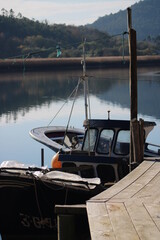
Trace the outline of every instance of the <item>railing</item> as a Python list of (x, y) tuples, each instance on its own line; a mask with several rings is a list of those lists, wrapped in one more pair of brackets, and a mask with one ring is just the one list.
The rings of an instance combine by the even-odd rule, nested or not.
[(160, 145), (149, 143), (145, 143), (145, 152), (159, 156), (160, 154)]

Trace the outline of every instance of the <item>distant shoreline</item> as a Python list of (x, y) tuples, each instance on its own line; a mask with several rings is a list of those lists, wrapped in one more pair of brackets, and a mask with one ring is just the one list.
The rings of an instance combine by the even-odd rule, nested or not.
[[(25, 59), (27, 60), (19, 59), (10, 59), (0, 60), (0, 72), (9, 72), (30, 71), (39, 71), (60, 70), (82, 69), (81, 61), (83, 59), (81, 58), (34, 58), (32, 59)], [(129, 59), (128, 57), (122, 58), (122, 56), (112, 56), (110, 57), (90, 57), (86, 58), (86, 61), (87, 69), (95, 69), (116, 68), (128, 68), (129, 66)], [(153, 67), (160, 66), (160, 55), (155, 55), (157, 56), (138, 56), (137, 59), (137, 66), (140, 67)]]

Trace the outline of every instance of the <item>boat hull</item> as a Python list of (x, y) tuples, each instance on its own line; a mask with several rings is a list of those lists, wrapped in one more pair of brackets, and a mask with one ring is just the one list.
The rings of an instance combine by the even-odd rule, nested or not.
[(24, 177), (12, 174), (2, 174), (1, 172), (0, 177), (0, 232), (3, 235), (43, 235), (55, 235), (57, 231), (56, 215), (54, 209), (56, 204), (79, 204), (84, 203), (90, 198), (99, 192), (99, 190), (90, 190), (82, 187), (72, 186), (68, 184), (60, 182), (55, 181), (55, 182), (46, 181), (29, 176)]
[[(69, 150), (70, 150), (70, 146), (65, 145), (64, 142), (64, 137), (66, 134), (66, 127), (60, 126), (50, 126), (48, 127), (43, 127), (32, 129), (30, 132), (31, 137), (35, 140), (45, 145), (54, 151), (57, 152), (60, 150), (62, 150), (65, 152)], [(69, 139), (69, 140), (71, 144), (72, 138), (77, 137), (80, 141), (83, 139), (84, 135), (84, 131), (83, 129), (73, 128), (68, 128), (67, 131), (67, 135)]]

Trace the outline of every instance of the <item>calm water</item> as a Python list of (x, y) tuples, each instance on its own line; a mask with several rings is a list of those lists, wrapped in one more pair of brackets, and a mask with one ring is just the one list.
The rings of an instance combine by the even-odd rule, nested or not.
[[(27, 73), (0, 74), (0, 79), (0, 163), (5, 160), (14, 160), (32, 165), (40, 166), (40, 151), (43, 146), (45, 153), (45, 165), (50, 166), (51, 159), (54, 153), (49, 149), (32, 139), (28, 132), (33, 128), (41, 126), (47, 126), (57, 112), (63, 104), (77, 84), (79, 76), (81, 75), (81, 71), (67, 71), (69, 72)], [(129, 79), (128, 70), (113, 70), (104, 70), (88, 71), (88, 75), (92, 76), (89, 78), (90, 97), (92, 118), (107, 118), (107, 111), (110, 110), (112, 119), (130, 119)], [(160, 144), (160, 68), (150, 69), (138, 69), (138, 117), (147, 120), (155, 121), (157, 125), (147, 141)], [(83, 89), (81, 86), (75, 105), (70, 124), (69, 125), (82, 128), (84, 117), (84, 108)], [(52, 125), (66, 125), (69, 115), (73, 99), (70, 99), (57, 117), (52, 123)]]

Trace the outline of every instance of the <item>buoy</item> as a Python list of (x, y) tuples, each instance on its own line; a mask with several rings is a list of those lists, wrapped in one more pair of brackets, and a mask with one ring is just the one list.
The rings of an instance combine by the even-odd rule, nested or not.
[(62, 164), (59, 160), (59, 152), (57, 152), (53, 157), (51, 161), (51, 166), (52, 168), (56, 168), (57, 169), (62, 168)]

